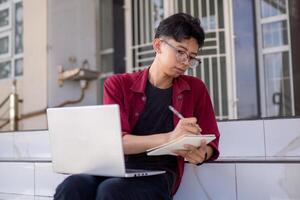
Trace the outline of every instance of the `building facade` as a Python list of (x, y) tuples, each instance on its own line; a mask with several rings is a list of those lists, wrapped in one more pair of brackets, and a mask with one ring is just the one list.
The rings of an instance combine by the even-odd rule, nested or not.
[[(76, 0), (33, 0), (29, 1), (15, 0), (1, 0), (0, 6), (0, 130), (10, 130), (11, 106), (7, 98), (14, 90), (18, 95), (17, 129), (21, 130), (36, 129), (46, 129), (45, 108), (63, 105), (93, 105), (102, 103), (103, 83), (106, 78), (115, 73), (130, 72), (144, 69), (150, 65), (154, 56), (151, 42), (156, 28), (162, 19), (174, 13), (185, 12), (199, 18), (206, 33), (206, 40), (199, 56), (202, 61), (201, 67), (188, 69), (187, 74), (201, 78), (207, 85), (218, 120), (265, 118), (266, 117), (292, 117), (300, 114), (300, 63), (298, 54), (300, 46), (298, 37), (300, 26), (300, 3), (295, 0), (185, 0)], [(89, 81), (87, 87), (82, 87), (80, 80), (59, 82), (60, 72), (75, 68), (86, 68), (100, 71), (101, 74), (97, 80)], [(12, 86), (16, 80), (16, 87)]]
[[(300, 7), (298, 1), (288, 0), (233, 0), (229, 1), (213, 0), (197, 0), (189, 1), (175, 0), (171, 1), (155, 0), (134, 0), (128, 1), (124, 0), (122, 5), (119, 1), (100, 1), (100, 8), (110, 4), (111, 12), (105, 11), (101, 19), (105, 22), (108, 18), (112, 23), (102, 23), (107, 35), (112, 36), (110, 46), (103, 48), (103, 52), (101, 59), (103, 65), (107, 65), (109, 59), (111, 66), (111, 72), (123, 71), (120, 68), (116, 70), (113, 66), (121, 66), (114, 60), (124, 53), (125, 60), (123, 66), (126, 66), (124, 71), (130, 72), (142, 69), (150, 65), (154, 56), (151, 42), (154, 36), (155, 28), (163, 18), (177, 12), (186, 12), (200, 19), (205, 30), (206, 34), (205, 44), (199, 56), (202, 60), (202, 65), (194, 69), (189, 69), (188, 74), (202, 79), (208, 87), (218, 120), (259, 118), (264, 117), (283, 117), (299, 115), (299, 79), (299, 60), (296, 54), (299, 43), (297, 35), (299, 31), (299, 13)], [(125, 23), (118, 18), (119, 13), (115, 11), (120, 5), (124, 6)], [(125, 51), (120, 50), (120, 45), (114, 43), (118, 38), (125, 38)], [(126, 31), (113, 31), (116, 29), (120, 29), (119, 24)]]

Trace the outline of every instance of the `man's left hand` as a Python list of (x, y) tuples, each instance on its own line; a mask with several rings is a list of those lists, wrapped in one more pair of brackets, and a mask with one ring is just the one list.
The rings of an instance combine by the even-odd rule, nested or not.
[(185, 160), (193, 164), (199, 164), (204, 162), (206, 157), (205, 154), (207, 154), (207, 146), (205, 140), (202, 140), (201, 143), (200, 147), (198, 147), (198, 148), (192, 145), (187, 144), (183, 146), (187, 149), (185, 150), (178, 150), (174, 151), (174, 153), (185, 158)]

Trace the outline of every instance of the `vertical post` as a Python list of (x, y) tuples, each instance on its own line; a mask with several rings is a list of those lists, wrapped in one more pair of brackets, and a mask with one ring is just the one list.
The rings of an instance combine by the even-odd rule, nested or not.
[(13, 131), (17, 131), (18, 129), (18, 123), (17, 119), (18, 115), (18, 96), (16, 92), (16, 80), (13, 81), (12, 91), (9, 98), (9, 116), (10, 130)]

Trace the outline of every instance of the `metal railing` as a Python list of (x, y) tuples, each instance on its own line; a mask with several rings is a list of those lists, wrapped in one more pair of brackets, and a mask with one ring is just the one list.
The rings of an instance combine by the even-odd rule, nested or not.
[[(0, 118), (0, 130), (2, 129), (9, 124), (9, 130), (11, 131), (15, 131), (19, 130), (18, 123), (19, 121), (33, 117), (47, 113), (46, 112), (46, 108), (40, 110), (25, 114), (19, 114), (18, 104), (23, 102), (20, 98), (19, 100), (18, 94), (14, 92), (13, 92), (7, 96), (1, 103), (0, 106), (0, 111), (9, 101), (9, 108), (4, 112)], [(56, 106), (57, 107), (63, 107), (70, 104), (74, 104), (79, 103), (83, 100), (85, 95), (85, 88), (81, 88), (81, 93), (79, 98), (75, 100), (68, 100)], [(3, 117), (7, 112), (9, 113), (9, 117)]]
[[(18, 130), (18, 121), (17, 123), (18, 117), (18, 103), (20, 102), (17, 94), (13, 92), (12, 92), (2, 101), (0, 105), (0, 109), (1, 109), (7, 104), (5, 103), (9, 103), (9, 107), (7, 111), (5, 111), (2, 115), (0, 119), (0, 130), (4, 127), (9, 124), (10, 126), (10, 128), (9, 129), (13, 131), (14, 130)], [(3, 117), (7, 112), (8, 111), (9, 115), (7, 118)]]

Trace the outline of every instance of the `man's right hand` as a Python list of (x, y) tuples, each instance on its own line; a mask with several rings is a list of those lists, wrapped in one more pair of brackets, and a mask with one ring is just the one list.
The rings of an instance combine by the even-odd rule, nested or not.
[(190, 134), (196, 134), (194, 135), (200, 134), (202, 130), (197, 123), (197, 119), (194, 117), (190, 117), (192, 118), (186, 118), (180, 119), (178, 123), (173, 131), (168, 133), (168, 141), (174, 140), (175, 139), (183, 135)]

